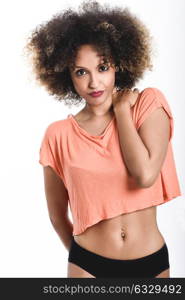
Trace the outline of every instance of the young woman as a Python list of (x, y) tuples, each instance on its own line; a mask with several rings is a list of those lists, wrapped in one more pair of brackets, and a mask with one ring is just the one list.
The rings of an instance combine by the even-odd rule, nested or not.
[[(140, 92), (134, 87), (147, 68), (151, 70), (151, 38), (147, 29), (139, 19), (130, 13), (128, 9), (103, 7), (94, 1), (83, 3), (80, 12), (69, 10), (54, 16), (51, 20), (34, 31), (28, 45), (29, 52), (33, 54), (32, 58), (34, 70), (40, 83), (45, 86), (50, 94), (55, 96), (57, 100), (69, 104), (85, 103), (85, 107), (75, 115), (69, 114), (67, 118), (53, 122), (46, 129), (40, 149), (40, 162), (44, 167), (45, 191), (50, 219), (63, 244), (69, 252), (68, 261), (68, 277), (170, 277), (170, 268), (168, 250), (165, 240), (158, 227), (156, 219), (156, 207), (176, 197), (181, 194), (176, 171), (171, 142), (173, 131), (173, 117), (168, 103), (162, 92), (156, 88), (149, 87)], [(73, 224), (68, 217), (68, 203), (71, 209)]]

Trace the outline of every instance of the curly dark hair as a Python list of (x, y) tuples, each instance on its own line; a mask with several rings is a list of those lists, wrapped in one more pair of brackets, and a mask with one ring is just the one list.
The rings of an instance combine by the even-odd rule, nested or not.
[(79, 7), (79, 13), (70, 8), (54, 15), (51, 20), (37, 26), (31, 33), (25, 47), (26, 51), (26, 55), (31, 56), (31, 63), (33, 72), (36, 76), (36, 81), (47, 89), (50, 95), (54, 95), (54, 98), (59, 101), (64, 100), (64, 104), (69, 105), (83, 103), (82, 97), (75, 91), (71, 77), (69, 67), (73, 66), (79, 47), (85, 44), (93, 45), (98, 53), (104, 56), (104, 61), (109, 61), (119, 68), (115, 75), (115, 85), (118, 90), (126, 88), (133, 88), (139, 79), (143, 78), (143, 74), (146, 69), (152, 70), (153, 66), (151, 63), (151, 44), (152, 38), (147, 28), (136, 16), (131, 13), (127, 7), (125, 8), (118, 7), (110, 8), (108, 4), (100, 5), (96, 0), (88, 1), (83, 2)]

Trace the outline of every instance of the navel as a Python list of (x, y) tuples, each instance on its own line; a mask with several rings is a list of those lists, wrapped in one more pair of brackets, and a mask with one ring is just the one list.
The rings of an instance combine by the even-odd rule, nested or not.
[(121, 236), (124, 240), (126, 236), (125, 231), (122, 227), (121, 230)]

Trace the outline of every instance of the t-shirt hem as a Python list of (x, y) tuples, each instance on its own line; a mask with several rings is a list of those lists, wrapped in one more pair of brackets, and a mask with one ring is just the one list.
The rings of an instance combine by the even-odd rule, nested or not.
[(164, 204), (167, 202), (180, 196), (182, 196), (182, 194), (180, 193), (177, 194), (169, 196), (164, 196), (164, 198), (158, 201), (156, 201), (151, 204), (151, 203), (147, 206), (139, 206), (135, 209), (125, 209), (125, 208), (120, 212), (120, 211), (116, 213), (110, 215), (105, 218), (102, 218), (100, 217), (89, 224), (84, 228), (81, 230), (75, 231), (74, 230), (72, 235), (78, 235), (82, 233), (87, 229), (92, 226), (98, 223), (103, 220), (111, 219), (112, 218), (120, 215), (124, 213), (129, 213), (133, 212), (147, 208)]

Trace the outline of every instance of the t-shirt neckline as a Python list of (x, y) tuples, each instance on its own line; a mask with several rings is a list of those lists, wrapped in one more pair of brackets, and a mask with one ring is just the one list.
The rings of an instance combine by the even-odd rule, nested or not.
[(68, 115), (68, 118), (72, 121), (75, 126), (76, 124), (76, 127), (86, 135), (89, 137), (95, 138), (96, 139), (100, 139), (104, 137), (109, 129), (109, 127), (110, 129), (112, 125), (114, 120), (115, 120), (115, 114), (112, 118), (106, 127), (104, 131), (101, 135), (93, 135), (89, 133), (84, 129), (80, 126), (76, 119), (75, 119), (73, 114), (69, 114), (71, 115)]

